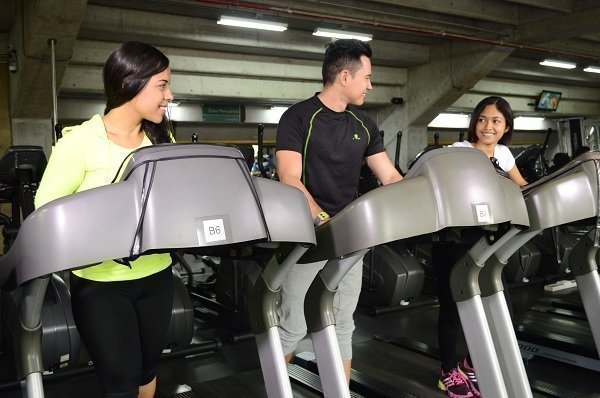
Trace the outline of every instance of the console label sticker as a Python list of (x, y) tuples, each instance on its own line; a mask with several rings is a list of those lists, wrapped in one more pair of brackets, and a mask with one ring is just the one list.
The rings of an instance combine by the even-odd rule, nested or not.
[(225, 215), (219, 215), (217, 216), (202, 217), (196, 219), (196, 226), (198, 238), (198, 242), (200, 246), (220, 244), (224, 244), (228, 242), (228, 237), (231, 238), (229, 218)]
[(474, 214), (475, 212), (475, 217), (478, 223), (482, 223), (489, 224), (493, 223), (493, 219), (489, 206), (489, 204), (485, 203), (479, 203), (477, 204), (473, 204)]

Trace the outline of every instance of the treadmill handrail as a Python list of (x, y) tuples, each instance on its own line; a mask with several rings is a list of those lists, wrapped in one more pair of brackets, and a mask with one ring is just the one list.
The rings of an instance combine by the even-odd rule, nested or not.
[(528, 226), (529, 222), (523, 196), (518, 186), (508, 179), (497, 175), (487, 156), (477, 149), (465, 148), (444, 148), (430, 151), (421, 156), (402, 181), (379, 187), (356, 199), (329, 221), (316, 229), (318, 246), (310, 249), (301, 260), (302, 263), (340, 257), (356, 251), (392, 241), (439, 231), (446, 228), (491, 225), (509, 222), (520, 227)]
[(534, 182), (523, 187), (524, 194), (525, 193), (534, 188), (545, 183), (546, 181), (554, 179), (571, 172), (582, 164), (591, 161), (600, 161), (600, 151), (588, 151), (573, 159), (568, 163), (559, 169), (549, 174)]
[[(203, 247), (224, 246), (268, 241), (279, 242), (290, 242), (312, 245), (316, 242), (309, 207), (301, 190), (275, 181), (261, 182), (250, 177), (241, 154), (237, 149), (200, 144), (171, 144), (167, 146), (150, 147), (132, 157), (131, 162), (142, 161), (145, 165), (138, 167), (128, 165), (127, 170), (132, 170), (127, 180), (70, 195), (48, 203), (35, 211), (24, 221), (14, 245), (0, 260), (0, 286), (7, 288), (19, 285), (26, 281), (58, 271), (83, 267), (109, 259), (130, 257), (134, 239), (141, 223), (143, 239), (139, 251), (143, 253)], [(148, 174), (150, 167), (155, 175), (150, 187)], [(216, 236), (209, 236), (211, 227), (220, 231)], [(275, 201), (283, 202), (285, 206), (274, 206)], [(260, 203), (270, 203), (269, 207), (261, 208)], [(166, 154), (171, 160), (162, 160)]]
[(562, 168), (530, 185), (524, 187), (523, 192), (530, 219), (530, 230), (541, 230), (552, 227), (598, 216), (598, 193), (600, 181), (600, 152), (587, 152), (573, 160)]

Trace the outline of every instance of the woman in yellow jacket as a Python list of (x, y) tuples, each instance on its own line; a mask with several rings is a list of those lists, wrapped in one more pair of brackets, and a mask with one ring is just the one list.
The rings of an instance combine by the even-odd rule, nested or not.
[[(126, 265), (112, 260), (71, 272), (71, 291), (73, 314), (78, 330), (95, 366), (104, 397), (135, 397), (146, 398), (153, 397), (156, 387), (156, 366), (164, 346), (171, 315), (173, 297), (171, 259), (168, 253), (142, 256)], [(123, 160), (135, 149), (155, 144), (172, 142), (171, 127), (166, 115), (168, 103), (174, 99), (170, 87), (171, 75), (168, 58), (156, 48), (141, 42), (126, 42), (113, 51), (104, 65), (103, 74), (106, 103), (104, 115), (96, 115), (81, 125), (63, 129), (63, 138), (58, 141), (52, 153), (35, 198), (36, 208), (63, 196), (112, 183)], [(108, 236), (101, 239), (112, 239)]]

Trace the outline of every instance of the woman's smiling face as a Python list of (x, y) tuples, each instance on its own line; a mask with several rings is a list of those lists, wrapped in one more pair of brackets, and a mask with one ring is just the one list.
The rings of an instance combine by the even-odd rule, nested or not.
[(505, 117), (495, 105), (491, 104), (486, 106), (479, 115), (476, 124), (476, 135), (479, 142), (487, 145), (496, 144), (508, 130)]

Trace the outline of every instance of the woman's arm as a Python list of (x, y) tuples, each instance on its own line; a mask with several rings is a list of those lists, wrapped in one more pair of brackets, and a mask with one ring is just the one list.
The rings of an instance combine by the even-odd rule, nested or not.
[(66, 136), (57, 142), (53, 149), (35, 196), (35, 207), (38, 208), (51, 201), (76, 192), (83, 180), (85, 173), (85, 165), (83, 159), (83, 154), (84, 150), (72, 136)]
[(528, 184), (528, 183), (523, 177), (518, 169), (516, 165), (511, 169), (511, 170), (507, 172), (508, 177), (514, 182), (521, 187), (522, 187)]

